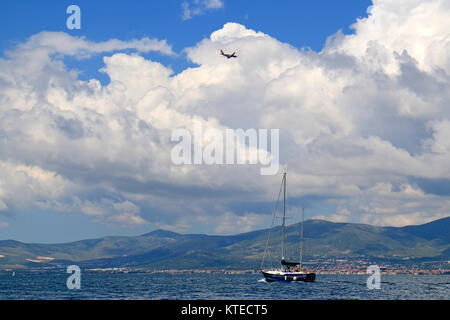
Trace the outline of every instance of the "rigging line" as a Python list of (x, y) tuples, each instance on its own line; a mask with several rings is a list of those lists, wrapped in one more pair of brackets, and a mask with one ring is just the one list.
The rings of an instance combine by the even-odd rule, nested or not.
[(272, 220), (271, 226), (269, 232), (268, 238), (267, 238), (265, 247), (262, 261), (260, 266), (260, 270), (262, 270), (262, 269), (265, 259), (267, 252), (268, 247), (271, 235), (271, 234), (278, 209), (281, 192), (283, 186), (283, 182), (282, 180), (280, 187), (278, 197), (275, 208), (274, 213)]

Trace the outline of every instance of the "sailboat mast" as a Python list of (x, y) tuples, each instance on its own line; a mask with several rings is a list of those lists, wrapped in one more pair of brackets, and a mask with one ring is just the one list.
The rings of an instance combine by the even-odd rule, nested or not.
[(284, 173), (283, 178), (283, 211), (282, 230), (282, 260), (286, 259), (285, 258), (285, 250), (284, 246), (285, 240), (285, 224), (286, 206), (285, 202), (286, 200), (286, 173)]
[(300, 269), (302, 268), (303, 252), (303, 238), (304, 222), (304, 208), (302, 208), (302, 220), (301, 231), (301, 235), (300, 252)]

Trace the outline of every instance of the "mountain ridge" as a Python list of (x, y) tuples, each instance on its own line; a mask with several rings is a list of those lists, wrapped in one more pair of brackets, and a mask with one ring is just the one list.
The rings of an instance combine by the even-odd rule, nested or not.
[[(269, 228), (231, 235), (182, 234), (162, 229), (158, 229), (138, 236), (113, 236), (62, 243), (51, 244), (25, 243), (13, 240), (0, 240), (0, 268), (8, 268), (12, 267), (29, 268), (58, 267), (69, 263), (87, 267), (142, 267), (152, 269), (172, 268), (176, 269), (191, 268), (254, 268), (259, 266), (265, 247)], [(388, 261), (450, 260), (450, 216), (423, 224), (400, 227), (386, 227), (363, 224), (341, 222), (337, 223), (318, 219), (305, 220), (304, 235), (304, 249), (305, 259), (313, 260), (334, 259), (384, 259)], [(300, 222), (286, 227), (286, 248), (294, 252), (298, 247)], [(269, 248), (276, 253), (280, 251), (281, 227), (277, 226), (272, 229), (273, 247), (271, 242)]]

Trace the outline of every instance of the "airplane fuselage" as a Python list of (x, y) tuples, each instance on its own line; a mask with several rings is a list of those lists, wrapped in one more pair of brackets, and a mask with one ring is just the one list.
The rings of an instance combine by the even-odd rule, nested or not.
[(228, 54), (224, 53), (221, 49), (220, 54), (222, 55), (226, 57), (227, 57), (227, 59), (233, 58), (237, 58), (236, 54), (235, 53), (234, 51), (232, 54)]

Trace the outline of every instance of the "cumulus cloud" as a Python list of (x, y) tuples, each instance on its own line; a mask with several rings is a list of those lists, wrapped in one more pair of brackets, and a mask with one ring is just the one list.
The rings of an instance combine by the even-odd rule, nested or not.
[(400, 53), (406, 50), (417, 61), (420, 68), (426, 71), (430, 71), (442, 69), (449, 73), (450, 67), (448, 56), (450, 45), (448, 34), (450, 27), (450, 22), (448, 18), (449, 6), (448, 2), (444, 0), (430, 0), (426, 1), (412, 0), (391, 1), (387, 0), (374, 0), (373, 5), (369, 9), (369, 17), (357, 20), (353, 27), (355, 34), (340, 38), (339, 44), (329, 50), (348, 54), (361, 59), (372, 59), (370, 66), (374, 68), (380, 67), (389, 73), (399, 72), (399, 65), (396, 61), (394, 52)]
[[(292, 205), (298, 208), (310, 199), (320, 199), (336, 209), (332, 213), (306, 212), (311, 216), (329, 218), (334, 220), (396, 225), (424, 222), (449, 215), (449, 192), (434, 192), (425, 186), (436, 181), (450, 181), (450, 149), (448, 138), (450, 131), (450, 49), (450, 31), (448, 19), (450, 9), (445, 1), (408, 1), (403, 4), (390, 0), (376, 0), (366, 18), (359, 19), (353, 26), (355, 33), (347, 36), (339, 32), (331, 37), (321, 52), (301, 50), (259, 31), (234, 23), (228, 23), (186, 51), (188, 58), (197, 65), (176, 74), (159, 62), (143, 58), (139, 53), (153, 50), (172, 55), (171, 49), (165, 42), (148, 40), (95, 42), (61, 33), (39, 33), (10, 51), (0, 62), (0, 214), (29, 207), (84, 214), (96, 221), (126, 226), (147, 224), (188, 232), (195, 224), (217, 233), (231, 233), (265, 226), (264, 221), (272, 211), (281, 176), (260, 176), (258, 165), (174, 165), (171, 161), (171, 133), (178, 128), (193, 130), (194, 123), (201, 123), (204, 128), (232, 129), (251, 128), (280, 129), (280, 161), (288, 169), (288, 187)], [(104, 54), (102, 70), (111, 79), (105, 86), (95, 79), (80, 81), (75, 72), (68, 69), (57, 55), (71, 55), (83, 58), (93, 54)], [(239, 59), (225, 59), (218, 54), (219, 49), (237, 52)], [(125, 48), (133, 48), (136, 53), (116, 53)]]

